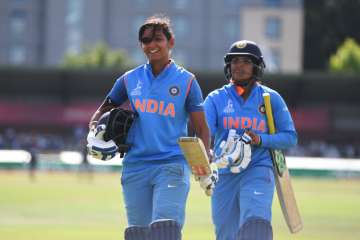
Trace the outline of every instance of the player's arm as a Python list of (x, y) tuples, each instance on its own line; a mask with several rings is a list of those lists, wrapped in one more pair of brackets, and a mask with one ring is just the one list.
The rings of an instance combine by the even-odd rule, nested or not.
[(280, 95), (276, 93), (271, 93), (271, 103), (273, 107), (274, 120), (276, 124), (276, 133), (274, 134), (263, 133), (257, 134), (251, 131), (247, 132), (252, 139), (252, 144), (259, 145), (266, 148), (273, 149), (279, 149), (284, 150), (296, 145), (297, 141), (297, 135), (294, 124), (289, 111), (287, 107), (285, 102)]
[(204, 102), (204, 109), (206, 117), (206, 120), (209, 127), (211, 137), (214, 137), (217, 130), (218, 125), (217, 118), (217, 108), (212, 97), (210, 96), (211, 95), (207, 96)]
[(281, 96), (277, 93), (273, 93), (271, 96), (271, 102), (273, 110), (274, 120), (276, 129), (276, 133), (271, 135), (269, 134), (261, 134), (262, 143), (260, 144), (264, 147), (272, 149), (279, 149), (284, 150), (296, 145), (297, 143), (297, 135), (293, 121), (290, 113), (285, 102)]
[(199, 112), (190, 112), (190, 120), (191, 122), (196, 135), (197, 136), (203, 141), (206, 151), (209, 157), (210, 141), (210, 136), (209, 129), (206, 122), (205, 115), (203, 111)]
[(111, 99), (108, 97), (107, 97), (95, 112), (92, 116), (89, 123), (89, 129), (91, 130), (95, 128), (97, 124), (98, 119), (106, 112), (110, 111), (113, 108), (117, 106), (117, 105), (113, 103)]
[(206, 151), (210, 157), (210, 134), (209, 130), (205, 116), (203, 105), (203, 99), (201, 90), (198, 83), (195, 78), (190, 84), (191, 84), (189, 92), (187, 96), (185, 105), (186, 109), (189, 113), (191, 124), (196, 135), (198, 137), (203, 141)]
[(108, 94), (105, 99), (99, 107), (92, 116), (89, 123), (89, 129), (93, 129), (96, 125), (98, 120), (104, 113), (109, 111), (113, 108), (119, 106), (128, 99), (125, 82), (125, 78), (123, 74), (117, 81), (116, 81), (113, 87)]
[(103, 116), (103, 114), (120, 105), (127, 100), (127, 94), (124, 79), (124, 77), (120, 77), (116, 82), (111, 90), (103, 102), (100, 106), (95, 112), (91, 118), (89, 125), (90, 130), (87, 137), (87, 150), (90, 155), (95, 158), (102, 160), (110, 160), (115, 156), (118, 151), (118, 147), (113, 140), (105, 141), (104, 136), (106, 129), (106, 125), (102, 124), (97, 124), (99, 119)]

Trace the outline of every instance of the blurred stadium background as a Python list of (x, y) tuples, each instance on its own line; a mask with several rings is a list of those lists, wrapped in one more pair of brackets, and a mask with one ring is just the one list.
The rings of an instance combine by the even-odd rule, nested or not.
[[(171, 18), (176, 38), (176, 45), (173, 55), (176, 61), (195, 72), (204, 94), (224, 84), (223, 67), (223, 56), (232, 42), (241, 39), (255, 40), (263, 49), (267, 66), (264, 83), (278, 90), (289, 104), (299, 135), (299, 145), (287, 152), (288, 160), (305, 225), (303, 232), (291, 237), (279, 212), (279, 205), (274, 202), (275, 239), (360, 239), (359, 186), (360, 166), (360, 95), (356, 91), (360, 86), (360, 33), (354, 24), (359, 21), (360, 1), (308, 0), (196, 0), (102, 0), (0, 0), (0, 224), (0, 239), (66, 239), (93, 239), (103, 237), (110, 239), (121, 239), (121, 230), (126, 226), (118, 174), (121, 170), (121, 162), (119, 158), (106, 163), (87, 158), (84, 147), (88, 120), (118, 76), (129, 68), (145, 61), (137, 42), (137, 29), (146, 18), (156, 13), (164, 13)], [(188, 226), (185, 230), (186, 239), (212, 239), (209, 202), (195, 185), (188, 206)], [(341, 46), (349, 50), (340, 53)]]

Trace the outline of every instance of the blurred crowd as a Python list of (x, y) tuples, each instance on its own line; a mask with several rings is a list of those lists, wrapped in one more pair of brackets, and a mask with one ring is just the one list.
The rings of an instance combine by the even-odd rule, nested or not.
[[(7, 128), (0, 132), (0, 149), (19, 149), (30, 150), (40, 152), (55, 152), (67, 150), (79, 151), (83, 151), (86, 142), (87, 128), (83, 126), (76, 126), (68, 133), (61, 135), (53, 133), (24, 132), (18, 131), (12, 128)], [(299, 143), (296, 147), (292, 148), (286, 152), (286, 155), (291, 156), (309, 156), (316, 157), (339, 158), (360, 158), (360, 143), (358, 142), (343, 144), (330, 143), (325, 141), (316, 140), (308, 141), (302, 141), (301, 136), (299, 138)]]
[(80, 150), (84, 147), (87, 131), (88, 130), (84, 127), (79, 126), (74, 128), (70, 133), (65, 133), (61, 135), (60, 134), (52, 133), (27, 132), (17, 131), (12, 128), (8, 128), (1, 132), (0, 133), (0, 149), (25, 149), (23, 150), (35, 149), (39, 152), (55, 152), (67, 150)]
[(329, 143), (325, 141), (316, 140), (312, 140), (312, 141), (304, 143), (301, 142), (296, 146), (290, 149), (286, 153), (286, 155), (291, 156), (302, 156), (332, 158), (360, 158), (360, 144), (358, 143), (337, 144), (333, 143)]

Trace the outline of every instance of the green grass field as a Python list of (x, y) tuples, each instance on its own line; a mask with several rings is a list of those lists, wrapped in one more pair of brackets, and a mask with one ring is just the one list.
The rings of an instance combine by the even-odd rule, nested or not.
[[(117, 240), (123, 239), (123, 231), (126, 226), (126, 222), (122, 199), (119, 176), (118, 174), (95, 174), (93, 180), (89, 182), (73, 173), (40, 173), (35, 183), (30, 182), (26, 172), (9, 172), (1, 171), (0, 176), (0, 240), (80, 240), (96, 240), (100, 239)], [(274, 203), (273, 214), (274, 239), (321, 240), (360, 240), (360, 179), (354, 180), (344, 180), (308, 178), (297, 178), (293, 180), (304, 223), (304, 229), (299, 233), (291, 236), (281, 214), (277, 199)], [(187, 207), (187, 215), (183, 240), (214, 240), (213, 228), (210, 217), (210, 200), (203, 193), (197, 185), (193, 184)]]

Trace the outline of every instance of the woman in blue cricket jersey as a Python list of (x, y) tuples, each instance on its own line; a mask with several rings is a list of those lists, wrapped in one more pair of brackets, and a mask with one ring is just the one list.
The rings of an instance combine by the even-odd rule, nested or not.
[[(224, 71), (229, 83), (209, 94), (205, 100), (204, 105), (207, 119), (211, 134), (214, 139), (215, 160), (219, 167), (219, 181), (216, 186), (212, 198), (212, 216), (217, 240), (268, 240), (273, 238), (271, 222), (271, 209), (274, 191), (274, 177), (272, 171), (272, 163), (269, 149), (286, 149), (293, 146), (297, 143), (297, 134), (291, 116), (283, 99), (276, 91), (261, 84), (260, 81), (265, 65), (262, 54), (257, 44), (251, 41), (243, 40), (232, 44), (229, 51), (224, 57), (225, 63)], [(266, 91), (270, 94), (277, 134), (269, 135), (265, 116), (263, 95)], [(231, 144), (235, 154), (228, 152)]]
[[(171, 51), (175, 44), (174, 35), (170, 27), (170, 22), (168, 18), (161, 16), (153, 16), (146, 20), (139, 30), (138, 38), (140, 47), (149, 61), (129, 71), (119, 77), (101, 105), (92, 117), (89, 125), (90, 129), (96, 128), (97, 121), (102, 114), (128, 101), (132, 109), (138, 116), (134, 121), (128, 133), (126, 141), (131, 147), (123, 161), (123, 168), (121, 180), (128, 223), (129, 227), (125, 231), (125, 240), (155, 239), (162, 240), (176, 240), (181, 239), (181, 230), (184, 223), (185, 206), (189, 190), (189, 168), (177, 143), (177, 138), (187, 135), (187, 121), (190, 120), (197, 136), (201, 138), (207, 150), (209, 150), (209, 130), (205, 118), (202, 93), (198, 83), (193, 74), (175, 63), (170, 57)], [(100, 155), (107, 152), (100, 149)]]

